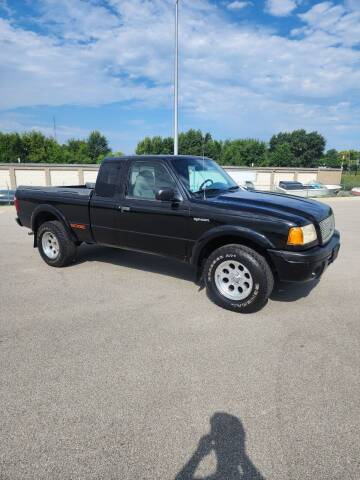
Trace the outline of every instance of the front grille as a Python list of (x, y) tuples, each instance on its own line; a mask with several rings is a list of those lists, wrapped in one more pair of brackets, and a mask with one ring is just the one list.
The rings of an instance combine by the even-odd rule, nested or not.
[(319, 227), (320, 225), (321, 238), (322, 244), (326, 243), (330, 240), (334, 233), (335, 229), (335, 221), (334, 216), (332, 213), (330, 216), (320, 222)]

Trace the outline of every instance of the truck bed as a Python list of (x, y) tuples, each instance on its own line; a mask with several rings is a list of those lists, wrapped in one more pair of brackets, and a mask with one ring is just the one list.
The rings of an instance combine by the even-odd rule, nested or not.
[(50, 186), (46, 187), (36, 186), (19, 186), (16, 191), (15, 196), (19, 201), (20, 209), (18, 213), (18, 217), (22, 225), (32, 229), (32, 219), (34, 211), (40, 206), (46, 204), (51, 212), (51, 207), (55, 207), (62, 215), (68, 225), (75, 224), (84, 226), (84, 230), (75, 230), (75, 234), (79, 241), (92, 241), (90, 222), (89, 202), (93, 192), (92, 185), (88, 185), (62, 186)]
[(41, 186), (19, 186), (16, 191), (16, 193), (24, 192), (25, 195), (30, 195), (31, 197), (33, 191), (36, 195), (38, 194), (42, 195), (43, 194), (57, 194), (66, 196), (69, 195), (87, 195), (89, 196), (95, 186), (92, 184), (85, 184), (87, 185), (65, 186), (49, 186), (45, 187)]

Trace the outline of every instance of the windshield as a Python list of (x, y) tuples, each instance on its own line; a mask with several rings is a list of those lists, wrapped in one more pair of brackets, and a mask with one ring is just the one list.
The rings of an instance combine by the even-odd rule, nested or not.
[(217, 193), (220, 191), (234, 190), (239, 188), (235, 182), (215, 161), (208, 159), (186, 157), (182, 158), (177, 157), (172, 160), (173, 166), (188, 191), (193, 195)]

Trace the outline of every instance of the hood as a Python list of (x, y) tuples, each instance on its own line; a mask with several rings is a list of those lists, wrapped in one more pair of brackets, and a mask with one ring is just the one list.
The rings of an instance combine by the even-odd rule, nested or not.
[(328, 205), (312, 200), (285, 194), (284, 195), (275, 193), (267, 192), (251, 191), (240, 189), (234, 192), (223, 193), (215, 197), (208, 197), (207, 200), (213, 202), (219, 207), (226, 207), (230, 209), (235, 210), (261, 213), (288, 220), (292, 217), (297, 217), (308, 220), (313, 223), (318, 223), (322, 220), (330, 215), (332, 211)]

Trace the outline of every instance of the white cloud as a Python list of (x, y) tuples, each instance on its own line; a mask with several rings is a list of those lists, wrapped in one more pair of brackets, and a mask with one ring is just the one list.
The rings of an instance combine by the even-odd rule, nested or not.
[[(360, 50), (351, 47), (360, 33), (358, 12), (338, 8), (330, 2), (322, 2), (299, 17), (305, 26), (289, 38), (274, 34), (265, 29), (240, 26), (230, 22), (213, 3), (206, 0), (183, 0), (180, 11), (180, 88), (182, 117), (190, 124), (212, 123), (218, 132), (223, 129), (223, 136), (248, 135), (267, 137), (280, 129), (301, 127), (319, 129), (339, 139), (339, 125), (348, 125), (354, 131), (360, 123), (360, 114), (356, 105), (360, 104)], [(0, 61), (2, 72), (0, 79), (0, 109), (13, 109), (17, 107), (43, 105), (103, 105), (114, 102), (131, 102), (131, 108), (140, 110), (156, 107), (172, 108), (173, 44), (173, 3), (168, 0), (109, 0), (108, 4), (73, 0), (42, 0), (38, 23), (43, 33), (26, 30), (7, 20), (0, 20)], [(347, 98), (351, 104), (343, 106)]]
[(301, 0), (267, 0), (266, 3), (266, 8), (268, 12), (272, 15), (277, 16), (286, 16), (290, 14), (296, 9), (299, 4)]
[[(34, 115), (15, 112), (10, 112), (6, 111), (4, 112), (0, 112), (0, 131), (7, 132), (14, 132), (12, 131), (22, 132), (34, 130), (40, 131), (48, 136), (53, 136), (54, 132), (52, 122), (52, 118), (49, 118), (49, 122), (46, 124), (38, 121)], [(60, 142), (63, 142), (69, 138), (86, 138), (89, 134), (88, 130), (75, 126), (57, 124), (56, 130), (57, 138)]]
[(306, 23), (306, 27), (294, 32), (294, 34), (303, 34), (308, 37), (317, 38), (321, 35), (323, 39), (327, 39), (328, 45), (337, 45), (340, 43), (349, 46), (354, 46), (360, 44), (360, 8), (356, 11), (349, 10), (340, 4), (335, 5), (331, 2), (328, 1), (317, 4), (304, 14), (298, 16)]
[(50, 33), (55, 33), (65, 40), (79, 40), (83, 41), (100, 38), (105, 35), (108, 31), (120, 26), (120, 19), (103, 6), (84, 0), (41, 0), (39, 3), (39, 9), (41, 16), (39, 20), (39, 24), (49, 28)]
[(249, 1), (241, 1), (235, 0), (237, 1), (233, 1), (227, 4), (227, 9), (234, 10), (240, 10), (253, 4)]
[[(116, 75), (126, 71), (121, 69), (116, 73), (117, 66), (112, 57), (117, 55), (110, 43), (111, 37), (109, 33), (104, 41), (106, 45), (101, 45), (100, 39), (94, 44), (68, 44), (60, 42), (49, 36), (44, 36), (28, 31), (13, 27), (7, 22), (0, 19), (0, 60), (2, 67), (2, 74), (0, 78), (0, 86), (2, 93), (0, 101), (0, 108), (12, 108), (21, 106), (40, 105), (55, 105), (68, 104), (91, 105), (107, 103), (116, 101), (140, 99), (152, 94), (162, 96), (165, 88), (158, 84), (150, 88), (143, 82), (131, 82), (131, 56), (136, 57), (136, 52), (129, 53), (125, 50), (118, 53), (118, 61), (120, 66), (126, 56), (129, 63), (129, 73), (124, 77)], [(141, 54), (137, 51), (137, 55), (141, 58)]]
[(347, 8), (354, 10), (360, 10), (360, 4), (359, 0), (345, 0), (345, 4)]
[[(39, 131), (48, 136), (54, 136), (53, 119), (49, 116), (48, 122), (40, 121), (32, 114), (27, 114), (16, 112), (0, 111), (0, 131), (5, 132), (26, 132), (34, 130)], [(131, 153), (133, 147), (139, 139), (138, 129), (141, 128), (148, 134), (148, 126), (142, 120), (126, 121), (126, 128), (117, 129), (111, 128), (101, 128), (102, 133), (109, 139), (111, 144), (116, 149), (121, 148), (123, 152), (125, 148), (128, 153)], [(92, 128), (82, 128), (76, 125), (71, 125), (71, 119), (68, 119), (70, 124), (65, 124), (57, 122), (56, 129), (56, 138), (60, 143), (64, 143), (70, 138), (87, 138)], [(162, 126), (154, 123), (150, 131), (150, 135), (158, 134), (159, 130)], [(93, 126), (94, 129), (99, 127)], [(94, 116), (97, 114), (94, 111)]]
[(328, 28), (334, 25), (334, 24), (342, 15), (345, 11), (344, 6), (339, 4), (334, 6), (332, 2), (326, 1), (317, 4), (305, 13), (298, 15), (302, 20), (311, 25), (316, 25), (321, 28)]

